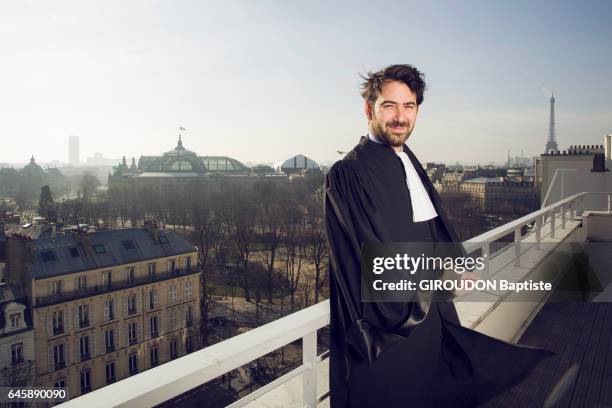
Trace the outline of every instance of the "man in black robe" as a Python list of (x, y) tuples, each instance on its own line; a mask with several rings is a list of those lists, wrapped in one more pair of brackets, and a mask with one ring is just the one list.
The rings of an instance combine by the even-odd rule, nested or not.
[(421, 72), (409, 65), (394, 65), (365, 77), (362, 91), (370, 133), (359, 140), (358, 145), (330, 169), (325, 182), (325, 221), (327, 238), (330, 249), (330, 305), (331, 311), (330, 378), (330, 398), (332, 408), (357, 407), (474, 407), (518, 383), (541, 361), (552, 353), (544, 350), (511, 344), (482, 334), (461, 326), (453, 303), (449, 301), (362, 302), (360, 270), (362, 244), (366, 243), (387, 242), (439, 242), (456, 243), (457, 251), (464, 251), (445, 215), (441, 200), (417, 159), (405, 143), (414, 128), (419, 106), (423, 100), (425, 85)]

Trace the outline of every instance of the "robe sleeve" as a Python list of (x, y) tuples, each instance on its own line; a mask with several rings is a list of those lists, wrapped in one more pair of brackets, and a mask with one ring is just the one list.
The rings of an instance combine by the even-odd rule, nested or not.
[(331, 278), (336, 281), (341, 302), (345, 305), (349, 315), (345, 320), (346, 329), (346, 342), (363, 358), (371, 365), (387, 346), (404, 339), (402, 335), (395, 333), (384, 325), (384, 321), (374, 317), (366, 318), (361, 300), (361, 243), (357, 238), (364, 236), (364, 231), (373, 230), (369, 224), (366, 207), (368, 198), (363, 189), (362, 183), (353, 169), (341, 161), (334, 164), (327, 175), (325, 185), (325, 225), (330, 254), (330, 266)]

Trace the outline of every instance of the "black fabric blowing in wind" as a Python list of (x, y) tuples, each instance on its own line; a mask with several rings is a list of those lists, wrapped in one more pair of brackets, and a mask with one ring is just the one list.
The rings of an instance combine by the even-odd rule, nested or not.
[(413, 223), (411, 202), (403, 164), (392, 148), (362, 137), (356, 147), (330, 169), (325, 182), (325, 224), (330, 253), (330, 306), (331, 310), (330, 379), (330, 400), (332, 408), (357, 407), (475, 407), (520, 382), (545, 358), (553, 354), (549, 351), (505, 342), (461, 326), (453, 303), (448, 301), (432, 302), (361, 302), (360, 262), (362, 244), (368, 242), (455, 242), (458, 251), (465, 251), (445, 215), (440, 198), (419, 162), (407, 146), (403, 147), (427, 190), (438, 216), (428, 221)]

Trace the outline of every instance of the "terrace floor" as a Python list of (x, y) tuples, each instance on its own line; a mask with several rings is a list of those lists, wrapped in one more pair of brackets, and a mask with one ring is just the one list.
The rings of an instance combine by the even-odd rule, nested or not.
[(612, 308), (612, 303), (548, 303), (541, 310), (518, 342), (553, 350), (557, 354), (548, 359), (540, 366), (523, 382), (507, 392), (486, 404), (481, 408), (506, 407), (542, 407), (547, 395), (564, 373), (575, 363), (579, 365), (578, 377), (570, 393), (555, 407), (612, 407)]
[[(486, 404), (481, 408), (508, 407), (541, 407), (550, 391), (563, 374), (574, 364), (579, 364), (579, 369), (577, 379), (565, 397), (554, 408), (612, 407), (612, 305), (610, 296), (612, 285), (608, 283), (595, 299), (606, 301), (586, 302), (550, 302), (545, 304), (520, 338), (518, 342), (552, 350), (557, 354), (548, 359), (540, 366), (523, 382), (507, 392)], [(594, 270), (602, 282), (608, 281), (612, 271), (609, 254), (612, 243), (587, 243), (585, 249)]]

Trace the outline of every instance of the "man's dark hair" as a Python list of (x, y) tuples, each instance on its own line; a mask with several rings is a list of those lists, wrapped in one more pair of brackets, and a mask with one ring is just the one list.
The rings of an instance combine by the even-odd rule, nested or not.
[(406, 84), (416, 95), (417, 105), (421, 104), (424, 98), (423, 96), (426, 88), (426, 84), (423, 78), (425, 76), (420, 71), (413, 66), (408, 64), (400, 64), (396, 65), (392, 65), (373, 73), (369, 72), (365, 75), (360, 75), (364, 82), (362, 83), (361, 94), (364, 99), (373, 105), (380, 94), (383, 84), (389, 81), (397, 81)]

